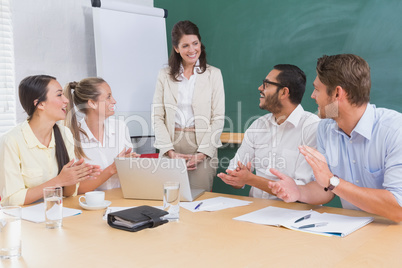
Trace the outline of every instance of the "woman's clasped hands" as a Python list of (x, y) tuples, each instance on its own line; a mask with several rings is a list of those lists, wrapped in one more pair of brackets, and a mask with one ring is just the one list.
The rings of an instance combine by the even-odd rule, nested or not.
[(83, 158), (79, 159), (81, 160), (75, 161), (74, 159), (67, 163), (56, 178), (59, 183), (58, 184), (63, 186), (67, 186), (74, 185), (82, 181), (89, 179), (96, 179), (97, 175), (98, 177), (102, 171), (98, 165), (92, 165), (85, 163)]
[(185, 159), (187, 168), (187, 170), (193, 170), (197, 169), (197, 165), (206, 159), (207, 156), (203, 153), (200, 153), (200, 152), (193, 155), (191, 154), (185, 154), (177, 153), (173, 150), (169, 150), (167, 154), (169, 158), (176, 159)]

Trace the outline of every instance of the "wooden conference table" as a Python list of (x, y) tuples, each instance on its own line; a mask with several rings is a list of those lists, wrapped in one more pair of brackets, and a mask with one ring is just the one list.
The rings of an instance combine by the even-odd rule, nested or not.
[[(22, 227), (22, 257), (17, 260), (4, 260), (0, 262), (5, 267), (402, 267), (402, 224), (398, 224), (381, 217), (375, 216), (375, 221), (344, 238), (336, 237), (327, 237), (294, 231), (283, 228), (261, 225), (233, 220), (232, 218), (269, 206), (274, 206), (295, 209), (309, 209), (352, 216), (363, 216), (372, 215), (364, 212), (294, 203), (288, 204), (283, 202), (205, 192), (198, 200), (219, 196), (224, 196), (253, 201), (251, 205), (212, 212), (202, 212), (194, 213), (182, 208), (180, 212), (180, 223), (171, 222), (153, 229), (148, 229), (133, 233), (112, 228), (102, 219), (104, 210), (92, 211), (82, 210), (82, 214), (63, 219), (63, 227), (59, 229), (46, 229), (44, 223), (37, 224), (23, 220)], [(150, 201), (123, 199), (121, 189), (106, 190), (106, 199), (111, 201), (114, 207), (146, 205), (161, 206), (163, 201)], [(78, 196), (64, 199), (64, 207), (81, 209), (78, 203)]]

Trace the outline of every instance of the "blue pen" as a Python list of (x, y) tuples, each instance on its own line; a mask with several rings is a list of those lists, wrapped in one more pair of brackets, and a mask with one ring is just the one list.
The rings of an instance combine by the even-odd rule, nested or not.
[(193, 209), (195, 210), (199, 209), (202, 204), (204, 203), (202, 202), (201, 202)]
[(322, 223), (317, 223), (305, 225), (298, 227), (300, 229), (310, 228), (317, 227), (325, 226), (329, 223), (325, 222), (320, 222)]
[(306, 215), (296, 220), (294, 223), (297, 223), (303, 220), (307, 219), (311, 217), (311, 214), (307, 214), (309, 215)]

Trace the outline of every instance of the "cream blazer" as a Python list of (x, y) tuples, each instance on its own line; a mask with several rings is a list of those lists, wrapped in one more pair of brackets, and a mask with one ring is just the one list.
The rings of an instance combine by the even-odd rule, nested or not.
[[(207, 65), (206, 71), (201, 74), (197, 74), (192, 101), (192, 106), (194, 114), (196, 140), (198, 147), (198, 151), (205, 154), (210, 157), (214, 156), (217, 148), (221, 146), (220, 138), (224, 124), (225, 101), (223, 81), (221, 71), (213, 66)], [(155, 142), (154, 146), (160, 150), (160, 155), (164, 154), (168, 151), (173, 149), (175, 125), (175, 116), (177, 109), (178, 87), (180, 82), (172, 81), (169, 75), (169, 68), (164, 68), (159, 73), (153, 100), (152, 115), (153, 125), (155, 136)]]

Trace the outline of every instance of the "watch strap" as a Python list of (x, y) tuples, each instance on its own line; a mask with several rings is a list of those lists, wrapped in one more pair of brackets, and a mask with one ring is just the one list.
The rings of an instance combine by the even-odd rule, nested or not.
[[(331, 182), (328, 187), (324, 187), (324, 190), (326, 191), (330, 190), (328, 191), (332, 191), (336, 186), (331, 184)], [(333, 177), (335, 177), (339, 179), (340, 178), (336, 175), (333, 175)]]

